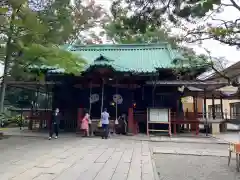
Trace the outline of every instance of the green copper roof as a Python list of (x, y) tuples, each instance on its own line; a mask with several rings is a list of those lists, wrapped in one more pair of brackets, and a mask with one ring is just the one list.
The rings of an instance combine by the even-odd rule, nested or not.
[[(172, 62), (176, 57), (175, 53), (171, 48), (168, 43), (163, 43), (159, 44), (131, 44), (122, 45), (117, 44), (101, 45), (72, 46), (67, 49), (77, 54), (78, 54), (88, 62), (88, 64), (85, 68), (85, 70), (92, 66), (111, 66), (114, 70), (119, 71), (147, 72), (152, 72), (156, 71), (156, 68), (172, 68), (175, 66)], [(96, 60), (100, 57), (104, 57), (102, 61)]]

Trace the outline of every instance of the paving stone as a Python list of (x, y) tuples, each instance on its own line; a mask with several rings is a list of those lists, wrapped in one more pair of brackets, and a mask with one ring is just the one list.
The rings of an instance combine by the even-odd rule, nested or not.
[(45, 173), (50, 174), (59, 174), (70, 167), (72, 165), (70, 164), (62, 163), (58, 163), (53, 166), (49, 168), (45, 168), (47, 169), (43, 172)]
[(113, 169), (116, 170), (117, 165), (118, 165), (121, 158), (122, 158), (123, 152), (114, 152), (112, 155), (105, 164), (105, 165), (104, 167), (109, 169)]
[(129, 163), (130, 162), (131, 162), (132, 157), (133, 153), (133, 149), (129, 150), (126, 150), (123, 155), (123, 162)]
[(28, 163), (21, 165), (17, 165), (11, 164), (5, 172), (1, 173), (1, 177), (0, 180), (5, 179), (9, 179), (19, 175), (20, 174), (21, 174), (30, 169), (34, 167), (34, 163)]
[(143, 156), (142, 154), (141, 159), (142, 164), (145, 163), (151, 163), (152, 162), (152, 158), (151, 155), (147, 155)]
[(108, 160), (103, 167), (99, 172), (94, 180), (100, 180), (104, 179), (105, 180), (110, 180), (112, 177), (121, 158), (123, 154), (123, 152), (114, 152), (110, 158)]
[(107, 180), (111, 180), (112, 177), (114, 173), (114, 169), (110, 169), (106, 168), (103, 167), (97, 175), (94, 180), (104, 180), (102, 179)]
[(142, 180), (153, 180), (154, 178), (154, 177), (153, 173), (149, 173), (147, 174), (142, 174)]
[(84, 154), (77, 156), (70, 156), (65, 159), (61, 159), (60, 158), (59, 163), (63, 163), (67, 165), (71, 165), (75, 163), (83, 158)]
[(148, 163), (143, 163), (142, 166), (142, 174), (153, 174), (153, 170), (152, 163), (150, 162)]
[(71, 180), (77, 179), (80, 175), (80, 174), (86, 170), (85, 165), (83, 160), (82, 162), (80, 162), (77, 164), (75, 164), (61, 173), (62, 174), (56, 175), (58, 176), (54, 179), (57, 180), (62, 180), (73, 179)]
[(82, 159), (78, 161), (74, 165), (70, 167), (58, 176), (57, 176), (56, 180), (65, 180), (69, 178), (70, 177), (74, 177), (76, 180), (79, 176), (80, 178), (81, 173), (82, 173), (88, 170), (92, 166), (94, 162), (103, 152), (101, 152), (101, 151), (97, 153), (96, 149), (93, 153), (94, 154), (88, 154)]
[(123, 173), (114, 173), (111, 179), (112, 180), (126, 180), (128, 175), (129, 174)]
[(44, 173), (42, 174), (41, 174), (33, 179), (34, 180), (52, 180), (56, 177), (55, 176), (54, 174), (48, 174)]
[(16, 176), (13, 178), (11, 179), (14, 180), (20, 180), (18, 179), (27, 180), (31, 180), (40, 175), (44, 170), (43, 168), (39, 168), (35, 167), (33, 168), (28, 170), (21, 174)]
[(0, 180), (8, 180), (13, 178), (17, 175), (13, 173), (8, 171), (8, 172), (1, 173)]
[[(150, 169), (151, 157), (150, 146), (148, 142), (144, 142), (132, 140), (116, 139), (103, 140), (99, 138), (81, 139), (70, 137), (72, 138), (59, 139), (50, 141), (41, 139), (33, 139), (30, 141), (24, 138), (21, 139), (17, 138), (10, 140), (10, 147), (7, 152), (2, 148), (2, 141), (0, 141), (0, 159), (6, 162), (0, 165), (0, 171), (4, 172), (1, 173), (0, 180), (8, 180), (12, 178), (17, 180), (21, 179), (26, 180), (47, 180), (51, 179), (60, 180), (125, 180), (139, 180), (143, 177), (151, 177)], [(8, 146), (8, 142), (4, 141), (4, 146)]]
[(72, 153), (66, 152), (67, 151), (64, 152), (59, 154), (54, 157), (61, 159), (65, 159), (72, 155)]
[(127, 174), (129, 170), (130, 166), (130, 163), (120, 162), (117, 166), (117, 167), (115, 171), (116, 173), (120, 173)]
[(141, 176), (142, 172), (141, 167), (141, 151), (138, 150), (140, 149), (135, 149), (133, 155), (132, 160), (130, 166), (129, 173), (127, 179), (128, 180), (141, 180)]
[(49, 168), (53, 166), (59, 162), (59, 159), (55, 158), (51, 158), (46, 161), (40, 164), (36, 165), (36, 167), (43, 168)]
[(80, 175), (77, 179), (78, 180), (92, 180), (96, 177), (99, 172), (103, 167), (105, 163), (93, 163), (90, 168), (85, 171), (82, 173)]
[(114, 151), (114, 148), (110, 148), (108, 149), (94, 162), (99, 163), (104, 163), (108, 161), (108, 160), (111, 156)]

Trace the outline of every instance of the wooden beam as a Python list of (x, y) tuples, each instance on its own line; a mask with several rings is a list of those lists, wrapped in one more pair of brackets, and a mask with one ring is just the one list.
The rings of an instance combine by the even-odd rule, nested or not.
[(44, 81), (43, 82), (35, 81), (7, 81), (6, 84), (9, 85), (50, 85), (61, 84), (61, 82)]

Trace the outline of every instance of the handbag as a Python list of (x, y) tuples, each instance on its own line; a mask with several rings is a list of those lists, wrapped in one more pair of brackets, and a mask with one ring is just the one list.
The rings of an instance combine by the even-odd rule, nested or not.
[(102, 127), (102, 125), (101, 120), (99, 121), (97, 126), (100, 128)]
[(115, 125), (118, 125), (119, 123), (118, 119), (115, 120)]

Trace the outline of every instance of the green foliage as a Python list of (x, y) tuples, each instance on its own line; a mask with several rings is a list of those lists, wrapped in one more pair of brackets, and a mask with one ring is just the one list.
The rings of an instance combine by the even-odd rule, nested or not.
[[(115, 0), (111, 9), (115, 19), (117, 17), (117, 13), (124, 10), (125, 14), (129, 14), (127, 18), (124, 22), (128, 27), (137, 32), (138, 31), (145, 33), (147, 31), (147, 27), (151, 26), (151, 28), (156, 29), (167, 21), (172, 23), (179, 28), (183, 28), (186, 34), (184, 40), (190, 42), (194, 42), (209, 39), (213, 39), (225, 44), (232, 46), (240, 47), (239, 25), (239, 21), (238, 16), (240, 12), (240, 7), (239, 3), (235, 0), (231, 0), (227, 2), (219, 0), (164, 0), (161, 1), (157, 0)], [(237, 12), (236, 16), (229, 20), (223, 19), (215, 19), (215, 15), (222, 12), (226, 8), (234, 10), (231, 12)], [(197, 25), (199, 21), (206, 21), (207, 19), (212, 21), (211, 25), (210, 23), (199, 26)], [(187, 21), (188, 24), (192, 23), (197, 27), (193, 29), (190, 29), (189, 25), (185, 25)]]
[(116, 16), (108, 23), (104, 25), (105, 32), (109, 40), (115, 43), (129, 44), (150, 43), (157, 43), (168, 42), (172, 48), (178, 50), (177, 54), (181, 55), (181, 57), (176, 58), (173, 63), (177, 67), (173, 71), (177, 74), (184, 74), (188, 73), (190, 76), (194, 76), (196, 73), (199, 74), (205, 71), (209, 66), (209, 59), (205, 56), (201, 55), (199, 56), (191, 49), (180, 44), (180, 39), (177, 35), (174, 36), (170, 34), (170, 29), (169, 29), (162, 25), (152, 27), (151, 22), (146, 23), (145, 29), (146, 28), (144, 32), (132, 28), (130, 24), (126, 23), (129, 19), (126, 15), (127, 9), (121, 8), (120, 10), (113, 12), (116, 13), (112, 15)]
[[(51, 67), (63, 69), (67, 73), (71, 73), (75, 74), (80, 73), (85, 62), (81, 57), (76, 56), (69, 52), (59, 48), (59, 46), (65, 43), (73, 43), (77, 40), (82, 37), (81, 33), (90, 29), (100, 23), (105, 15), (103, 9), (92, 2), (83, 4), (81, 0), (75, 0), (74, 3), (70, 3), (70, 0), (42, 0), (38, 1), (32, 0), (5, 0), (0, 2), (0, 60), (5, 66), (7, 71), (4, 74), (4, 82), (10, 79), (13, 80), (40, 80), (44, 79), (44, 75), (40, 72), (35, 73), (31, 70), (29, 68), (41, 69), (43, 67)], [(5, 86), (2, 85), (0, 110), (3, 111), (3, 101), (5, 94)]]
[(143, 33), (139, 31), (135, 31), (131, 29), (128, 25), (124, 24), (124, 21), (127, 17), (124, 15), (118, 15), (118, 19), (113, 20), (104, 26), (105, 32), (109, 40), (113, 41), (114, 43), (127, 44), (149, 43), (153, 43), (166, 42), (170, 43), (172, 47), (176, 47), (178, 41), (178, 37), (169, 35), (169, 30), (166, 28), (160, 27), (157, 29), (152, 29), (150, 26), (146, 27), (146, 31)]
[(49, 44), (44, 46), (39, 44), (32, 44), (23, 48), (23, 54), (21, 58), (30, 63), (28, 64), (33, 64), (40, 67), (44, 65), (58, 68), (62, 68), (64, 67), (66, 73), (79, 73), (79, 71), (85, 63), (85, 61), (72, 53), (61, 49), (59, 47), (52, 45)]
[(4, 122), (4, 124), (8, 122), (10, 117), (6, 114), (4, 113), (0, 113), (0, 123), (3, 122)]
[(71, 5), (69, 0), (65, 0), (53, 1), (49, 0), (43, 1), (19, 0), (8, 0), (0, 10), (1, 14), (1, 22), (5, 22), (1, 25), (0, 34), (6, 37), (5, 39), (1, 39), (0, 44), (2, 44), (0, 51), (0, 60), (7, 58), (8, 70), (8, 75), (15, 79), (28, 79), (33, 76), (26, 69), (29, 67), (33, 67), (52, 66), (57, 68), (64, 69), (66, 73), (73, 73), (75, 74), (80, 72), (85, 62), (83, 59), (74, 55), (69, 52), (59, 48), (59, 45), (66, 43), (72, 42), (77, 40), (80, 32), (95, 26), (104, 15), (102, 9), (93, 3), (82, 5), (80, 0), (76, 0), (75, 4)]
[(24, 117), (20, 114), (13, 116), (9, 119), (9, 124), (15, 124), (19, 126), (20, 127), (22, 127), (24, 122)]

